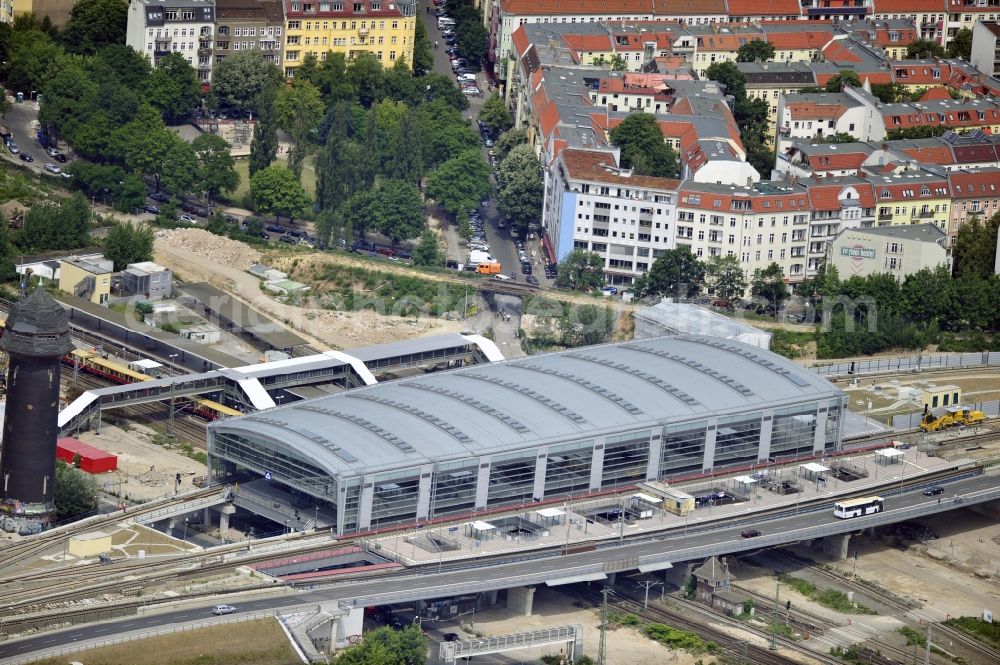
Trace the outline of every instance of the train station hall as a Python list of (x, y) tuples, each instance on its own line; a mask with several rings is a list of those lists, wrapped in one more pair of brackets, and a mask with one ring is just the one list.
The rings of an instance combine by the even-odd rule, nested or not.
[(732, 340), (684, 334), (608, 344), (436, 372), (369, 385), (212, 423), (208, 432), (209, 472), (219, 481), (235, 478), (258, 478), (313, 503), (339, 535), (396, 523), (411, 523), (558, 497), (576, 496), (658, 480), (670, 482), (708, 472), (749, 466), (755, 462), (833, 452), (841, 448), (846, 395), (825, 379), (773, 353)]

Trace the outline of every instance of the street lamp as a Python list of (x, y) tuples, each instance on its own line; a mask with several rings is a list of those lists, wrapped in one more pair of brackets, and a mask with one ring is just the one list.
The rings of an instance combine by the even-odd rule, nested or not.
[(182, 541), (183, 539), (186, 543), (186, 532), (189, 519), (189, 518), (185, 517), (184, 522), (184, 528)]

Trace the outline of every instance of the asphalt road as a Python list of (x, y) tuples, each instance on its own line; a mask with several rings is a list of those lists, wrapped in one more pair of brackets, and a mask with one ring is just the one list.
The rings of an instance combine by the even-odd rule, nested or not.
[[(706, 546), (727, 545), (732, 553), (757, 549), (759, 539), (743, 539), (740, 534), (742, 527), (727, 526), (686, 535), (683, 531), (660, 540), (627, 544), (617, 548), (517, 562), (502, 565), (488, 564), (478, 568), (349, 582), (285, 597), (251, 599), (244, 602), (231, 601), (241, 611), (265, 611), (348, 599), (357, 606), (404, 602), (405, 598), (430, 600), (464, 593), (539, 584), (546, 580), (564, 579), (609, 561), (631, 560), (640, 557), (670, 555), (671, 561), (685, 561), (694, 558), (693, 551)], [(46, 633), (11, 642), (0, 643), (0, 658), (7, 658), (84, 640), (193, 621), (211, 621), (211, 602), (202, 607), (120, 619), (98, 624), (77, 626), (57, 633)], [(786, 543), (803, 538), (797, 533), (820, 525), (844, 524), (846, 533), (860, 528), (865, 519), (841, 520), (834, 517), (831, 509), (755, 524), (766, 536), (783, 535)], [(963, 495), (997, 488), (995, 476), (980, 476), (975, 478), (944, 485), (946, 490), (942, 497), (929, 497), (917, 492), (887, 498), (885, 515), (890, 517), (893, 511), (923, 505), (930, 507), (942, 502), (948, 508), (952, 494)]]

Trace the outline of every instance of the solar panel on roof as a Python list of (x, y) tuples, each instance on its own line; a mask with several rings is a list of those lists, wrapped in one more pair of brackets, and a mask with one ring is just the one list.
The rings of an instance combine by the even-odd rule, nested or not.
[(463, 378), (470, 378), (486, 382), (491, 384), (500, 386), (531, 398), (549, 408), (577, 423), (585, 423), (586, 419), (546, 396), (531, 389), (526, 386), (487, 375), (475, 372), (466, 372), (462, 374)]
[(811, 386), (810, 382), (798, 374), (792, 372), (769, 359), (763, 357), (751, 351), (717, 339), (708, 339), (685, 336), (678, 337), (687, 341), (705, 345), (739, 355), (768, 369), (782, 376), (798, 386), (803, 387)]
[(319, 413), (349, 421), (364, 428), (374, 433), (387, 442), (407, 454), (416, 452), (413, 446), (366, 419), (357, 415), (322, 407), (305, 404), (291, 406), (291, 408)]
[(593, 383), (585, 378), (565, 372), (532, 364), (524, 363), (517, 365), (518, 367), (567, 380), (577, 384), (617, 404), (632, 415), (639, 415), (645, 413), (629, 401), (622, 398), (609, 391), (604, 387)]
[(530, 428), (516, 420), (481, 402), (469, 396), (444, 388), (433, 385), (421, 383), (414, 381), (407, 381), (399, 384), (403, 386), (435, 393), (461, 402), (483, 413), (499, 420), (520, 434), (530, 433)]
[[(677, 354), (671, 353), (647, 346), (636, 344), (628, 344), (621, 347), (628, 349), (642, 352), (661, 357), (671, 361), (683, 364), (703, 374), (710, 376), (728, 386), (737, 392), (747, 397), (753, 396), (755, 392), (743, 384), (713, 369), (707, 367), (698, 362)], [(677, 336), (677, 339), (682, 339), (688, 341), (701, 341), (687, 336)]]
[(428, 422), (449, 434), (462, 443), (468, 443), (472, 441), (472, 438), (452, 425), (431, 414), (411, 405), (394, 400), (367, 393), (356, 393), (347, 395), (348, 398), (369, 400), (376, 403), (403, 411)]

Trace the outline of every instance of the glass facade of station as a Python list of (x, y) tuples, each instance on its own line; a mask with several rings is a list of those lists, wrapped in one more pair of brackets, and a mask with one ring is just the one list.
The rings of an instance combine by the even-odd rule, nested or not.
[(640, 429), (556, 444), (534, 446), (503, 453), (436, 463), (422, 459), (424, 464), (366, 475), (333, 478), (300, 452), (250, 432), (213, 431), (209, 441), (210, 458), (258, 473), (270, 472), (273, 480), (309, 494), (336, 508), (339, 534), (374, 529), (387, 524), (413, 522), (496, 506), (521, 504), (541, 499), (633, 486), (647, 480), (675, 480), (710, 471), (745, 466), (762, 460), (800, 457), (831, 452), (841, 445), (843, 397), (718, 417), (705, 417), (655, 428)]

